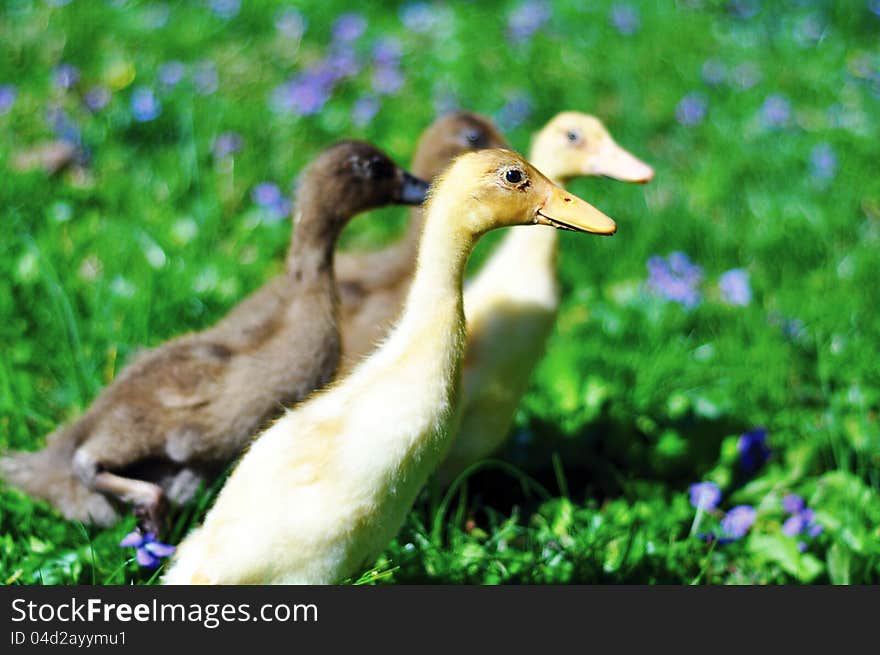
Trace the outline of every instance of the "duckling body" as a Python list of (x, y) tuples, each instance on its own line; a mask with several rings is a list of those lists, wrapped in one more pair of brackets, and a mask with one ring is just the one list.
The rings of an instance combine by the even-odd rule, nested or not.
[[(447, 457), (437, 473), (441, 484), (448, 484), (468, 466), (491, 455), (500, 448), (509, 434), (515, 411), (527, 389), (530, 376), (543, 354), (558, 313), (559, 291), (556, 270), (558, 247), (558, 232), (548, 227), (527, 228), (512, 227), (492, 255), (464, 290), (464, 308), (467, 321), (467, 339), (459, 433)], [(598, 119), (578, 112), (563, 112), (553, 119), (534, 139), (530, 161), (560, 186), (571, 177), (585, 175), (605, 175), (629, 182), (648, 182), (653, 176), (652, 169), (618, 146)]]
[[(343, 359), (340, 370), (347, 370), (364, 356), (370, 353), (387, 334), (399, 316), (415, 271), (418, 249), (424, 221), (422, 208), (412, 208), (404, 237), (383, 248), (371, 252), (337, 253), (335, 264), (340, 297), (340, 325), (343, 341)], [(508, 147), (506, 141), (489, 119), (471, 112), (457, 111), (439, 118), (423, 132), (417, 145), (412, 164), (413, 174), (425, 180), (433, 180), (457, 155), (477, 149)]]
[[(336, 237), (355, 212), (391, 202), (421, 202), (428, 186), (400, 170), (385, 155), (366, 143), (344, 142), (325, 151), (305, 173), (299, 196), (299, 213), (285, 273), (253, 294), (216, 325), (202, 332), (182, 336), (137, 357), (99, 397), (79, 420), (55, 433), (44, 451), (11, 455), (0, 461), (0, 471), (11, 484), (56, 504), (68, 518), (108, 525), (118, 516), (108, 497), (135, 505), (148, 530), (155, 531), (160, 523), (165, 491), (179, 503), (193, 494), (201, 477), (214, 474), (238, 454), (255, 431), (288, 406), (329, 381), (337, 368), (340, 352), (332, 258)], [(159, 470), (162, 479), (151, 478)]]
[(614, 222), (582, 201), (559, 190), (514, 152), (490, 149), (461, 156), (433, 188), (416, 271), (402, 317), (385, 342), (347, 376), (287, 413), (255, 440), (230, 477), (202, 526), (181, 544), (164, 582), (170, 584), (338, 583), (372, 562), (398, 530), (422, 485), (444, 455), (454, 434), (455, 412), (465, 328), (461, 290), (463, 270), (474, 241), (486, 230), (505, 225), (546, 221), (548, 216), (581, 230), (613, 233)]

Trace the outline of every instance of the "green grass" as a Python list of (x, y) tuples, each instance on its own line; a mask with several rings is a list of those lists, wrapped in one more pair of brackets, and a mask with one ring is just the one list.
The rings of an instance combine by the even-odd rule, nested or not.
[[(56, 9), (38, 1), (8, 0), (0, 11), (0, 84), (15, 83), (19, 93), (10, 111), (0, 115), (0, 448), (36, 449), (54, 426), (77, 417), (137, 349), (210, 324), (280, 268), (290, 231), (287, 221), (267, 222), (249, 198), (254, 185), (269, 179), (286, 189), (318, 150), (341, 137), (369, 138), (406, 163), (418, 135), (448, 96), (464, 107), (498, 117), (508, 100), (521, 93), (532, 102), (528, 119), (506, 130), (514, 146), (526, 151), (530, 134), (562, 108), (599, 114), (620, 143), (656, 167), (656, 180), (643, 189), (602, 180), (578, 180), (571, 188), (618, 220), (619, 232), (612, 240), (563, 235), (560, 267), (565, 300), (553, 338), (519, 411), (511, 447), (444, 495), (429, 487), (365, 582), (880, 583), (880, 313), (880, 178), (877, 174), (880, 103), (880, 20), (865, 1), (758, 3), (758, 14), (744, 19), (718, 0), (637, 4), (641, 26), (627, 37), (610, 26), (611, 2), (554, 1), (550, 20), (524, 43), (510, 44), (504, 30), (516, 2), (449, 3), (429, 33), (406, 33), (394, 2), (367, 6), (367, 32), (355, 42), (367, 70), (339, 84), (322, 113), (304, 118), (270, 111), (271, 89), (326, 52), (332, 23), (347, 2), (299, 3), (309, 25), (301, 43), (284, 38), (272, 23), (281, 2), (247, 2), (232, 20), (221, 20), (201, 2), (169, 2), (166, 26), (147, 29), (161, 2), (73, 3)], [(116, 545), (134, 523), (131, 518), (106, 531), (65, 522), (48, 507), (6, 488), (0, 490), (0, 583), (143, 583), (155, 580)], [(66, 108), (91, 153), (88, 177), (11, 171), (14, 154), (52, 136), (44, 114), (53, 102)], [(759, 513), (748, 535), (734, 543), (710, 545), (690, 533), (694, 516), (686, 489), (699, 480), (715, 480), (723, 490), (722, 510), (748, 503)], [(148, 124), (131, 121), (128, 101), (135, 86), (154, 87), (162, 62), (215, 61), (220, 74), (217, 93), (199, 95), (188, 81), (161, 93), (163, 114)], [(380, 36), (395, 36), (403, 44), (405, 84), (364, 128), (351, 125), (351, 106), (370, 89), (369, 49)], [(704, 269), (704, 300), (692, 311), (644, 292), (647, 258), (681, 249)], [(783, 494), (802, 494), (825, 529), (802, 553), (781, 531)], [(403, 211), (385, 210), (352, 222), (342, 247), (365, 247), (392, 238), (402, 228)], [(753, 475), (742, 474), (736, 436), (755, 425), (767, 427), (772, 458)], [(754, 298), (746, 308), (724, 304), (714, 286), (720, 273), (739, 266), (749, 271)], [(701, 92), (709, 103), (705, 120), (689, 128), (676, 121), (676, 106), (687, 93)], [(212, 141), (224, 131), (237, 131), (245, 141), (233, 164), (212, 158)], [(790, 102), (791, 117), (777, 129), (764, 125), (761, 105), (774, 93)], [(811, 171), (811, 151), (828, 143), (839, 161), (832, 179), (820, 180)], [(83, 107), (80, 93), (95, 84), (116, 85), (110, 105), (93, 115)], [(211, 502), (209, 492), (176, 515), (171, 540), (179, 540)], [(52, 70), (60, 61), (75, 64), (83, 75), (76, 92), (53, 89)], [(708, 57), (724, 62), (729, 77), (716, 87), (703, 82), (700, 71)], [(754, 87), (737, 86), (745, 65), (760, 73)], [(493, 234), (473, 257), (477, 264), (498, 237)], [(711, 514), (697, 531), (710, 530), (721, 514)]]

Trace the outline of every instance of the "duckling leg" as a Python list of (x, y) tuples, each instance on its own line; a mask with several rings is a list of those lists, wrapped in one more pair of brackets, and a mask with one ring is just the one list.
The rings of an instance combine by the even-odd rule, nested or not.
[(167, 507), (165, 495), (161, 487), (153, 483), (125, 477), (105, 471), (95, 474), (92, 485), (94, 489), (118, 497), (123, 501), (134, 505), (134, 512), (145, 532), (159, 533)]

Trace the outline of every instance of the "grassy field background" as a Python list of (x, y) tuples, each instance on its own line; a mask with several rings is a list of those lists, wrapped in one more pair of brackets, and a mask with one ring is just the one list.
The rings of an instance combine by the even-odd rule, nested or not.
[[(444, 495), (427, 489), (400, 534), (361, 582), (502, 583), (880, 583), (880, 284), (880, 2), (738, 1), (367, 3), (348, 15), (347, 3), (63, 1), (6, 0), (0, 17), (0, 448), (35, 449), (57, 424), (76, 418), (137, 349), (210, 324), (280, 268), (291, 230), (283, 202), (253, 192), (268, 181), (288, 196), (298, 172), (323, 147), (344, 136), (369, 139), (407, 163), (419, 133), (440, 112), (459, 106), (495, 117), (517, 149), (527, 150), (530, 135), (561, 109), (597, 113), (620, 143), (656, 167), (656, 180), (645, 188), (583, 179), (570, 188), (618, 220), (619, 234), (610, 240), (563, 235), (560, 270), (565, 299), (553, 339), (518, 414), (510, 448)], [(135, 524), (131, 518), (106, 531), (66, 522), (47, 506), (0, 487), (0, 583), (146, 583), (156, 578), (117, 543)], [(397, 236), (406, 214), (395, 208), (358, 218), (344, 234), (343, 248), (367, 248)], [(57, 175), (38, 168), (40, 144), (61, 141), (75, 160)], [(177, 542), (211, 502), (210, 489), (176, 515), (170, 541)], [(722, 494), (716, 509), (711, 486), (696, 526), (690, 486), (711, 481)], [(476, 267), (497, 238), (483, 242), (471, 262)]]

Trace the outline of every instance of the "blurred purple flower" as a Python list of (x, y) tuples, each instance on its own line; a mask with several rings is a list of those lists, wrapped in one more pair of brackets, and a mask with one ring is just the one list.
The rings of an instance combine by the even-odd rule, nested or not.
[(161, 103), (154, 93), (152, 89), (145, 87), (138, 87), (132, 92), (130, 106), (133, 119), (138, 122), (149, 122), (154, 120), (161, 114), (162, 108)]
[(305, 32), (307, 24), (305, 19), (300, 12), (292, 8), (286, 8), (279, 13), (275, 19), (275, 26), (278, 31), (287, 37), (293, 39), (298, 39), (302, 37)]
[(721, 492), (717, 484), (708, 481), (692, 484), (689, 489), (690, 497), (690, 502), (693, 507), (707, 511), (711, 511), (715, 509), (720, 501), (721, 497)]
[(783, 96), (779, 94), (772, 94), (766, 98), (761, 108), (761, 114), (764, 125), (771, 128), (780, 127), (787, 123), (791, 114), (791, 107), (789, 101)]
[(683, 252), (673, 252), (666, 258), (655, 256), (650, 257), (647, 263), (649, 277), (647, 285), (651, 292), (668, 300), (676, 302), (687, 308), (692, 308), (699, 304), (701, 298), (698, 286), (702, 279), (703, 275), (701, 267), (695, 264)]
[(837, 157), (832, 147), (827, 143), (822, 143), (817, 145), (811, 150), (810, 157), (810, 163), (812, 176), (816, 179), (826, 181), (834, 178), (837, 172), (838, 164)]
[(367, 25), (367, 20), (363, 15), (353, 12), (342, 14), (336, 21), (332, 28), (333, 39), (338, 42), (348, 43), (356, 40), (365, 32)]
[(720, 276), (718, 284), (721, 291), (722, 297), (728, 304), (739, 306), (745, 306), (749, 305), (752, 299), (752, 294), (750, 286), (748, 272), (743, 269), (738, 268), (727, 271)]
[(95, 86), (88, 90), (84, 97), (84, 102), (90, 111), (97, 112), (104, 108), (110, 101), (111, 95), (108, 89), (102, 86)]
[(241, 0), (209, 0), (209, 6), (212, 12), (219, 17), (225, 20), (229, 20), (233, 18), (239, 13), (241, 6)]
[(402, 56), (402, 48), (400, 42), (394, 38), (382, 38), (375, 42), (372, 53), (374, 64), (381, 66), (396, 66), (400, 63)]
[(269, 182), (263, 182), (254, 187), (251, 195), (254, 202), (260, 207), (266, 211), (268, 216), (274, 221), (279, 220), (288, 215), (291, 209), (291, 204), (276, 184)]
[(273, 110), (284, 113), (289, 113), (299, 115), (310, 115), (319, 112), (329, 99), (333, 89), (334, 75), (328, 70), (316, 69), (304, 72), (275, 88), (270, 101)]
[(511, 130), (521, 125), (528, 120), (533, 110), (533, 104), (528, 94), (524, 92), (517, 92), (511, 96), (498, 112), (497, 119), (499, 126), (504, 131)]
[(156, 569), (160, 563), (160, 560), (171, 556), (176, 550), (174, 546), (157, 541), (155, 533), (152, 532), (144, 534), (137, 530), (130, 533), (123, 538), (119, 544), (120, 547), (134, 547), (136, 550), (136, 558), (139, 565), (145, 568)]
[(718, 536), (720, 543), (728, 543), (740, 539), (746, 535), (756, 520), (756, 511), (751, 506), (745, 505), (733, 507), (722, 519), (720, 528), (721, 532)]
[(614, 4), (611, 9), (610, 21), (612, 25), (620, 34), (627, 35), (631, 35), (637, 32), (641, 25), (640, 16), (638, 10), (630, 5), (622, 4)]
[(0, 116), (10, 111), (15, 102), (17, 95), (17, 90), (15, 86), (10, 84), (0, 85)]
[(418, 2), (405, 5), (399, 9), (399, 16), (405, 27), (410, 31), (420, 33), (424, 33), (429, 31), (436, 25), (438, 17), (434, 8), (425, 2)]
[(879, 17), (880, 17), (880, 0), (870, 0), (869, 4), (869, 8), (872, 13)]
[(231, 155), (237, 152), (241, 149), (243, 141), (240, 135), (234, 132), (226, 132), (217, 136), (214, 140), (212, 148), (213, 154), (216, 159), (221, 159)]
[(46, 113), (46, 119), (52, 131), (57, 138), (80, 147), (82, 143), (81, 131), (66, 112), (60, 106), (54, 105), (49, 107)]
[(352, 120), (355, 125), (362, 127), (368, 124), (377, 114), (380, 107), (380, 101), (374, 96), (363, 96), (356, 101), (352, 109)]
[(728, 5), (729, 11), (734, 15), (742, 19), (749, 19), (755, 16), (760, 9), (760, 4), (759, 0), (729, 0)]
[(203, 61), (196, 64), (193, 71), (193, 82), (197, 93), (201, 95), (210, 95), (216, 92), (219, 84), (217, 68), (212, 61)]
[(771, 452), (769, 448), (766, 444), (767, 432), (766, 428), (755, 428), (744, 433), (740, 436), (737, 444), (737, 448), (740, 456), (740, 466), (743, 471), (747, 473), (752, 473), (759, 469), (769, 459)]
[(80, 76), (79, 70), (73, 65), (62, 63), (55, 67), (53, 71), (53, 84), (58, 88), (64, 90), (69, 90), (79, 82)]
[(692, 127), (702, 122), (706, 115), (708, 107), (708, 102), (705, 96), (698, 92), (691, 92), (684, 96), (677, 106), (675, 112), (677, 121), (685, 126)]
[(701, 76), (704, 82), (711, 86), (716, 86), (721, 84), (725, 81), (727, 74), (727, 67), (721, 60), (713, 58), (705, 60), (701, 69)]
[(805, 501), (800, 495), (794, 494), (787, 494), (783, 499), (782, 504), (783, 510), (788, 513), (797, 513), (804, 509), (805, 505)]
[(746, 62), (734, 68), (732, 77), (735, 85), (742, 90), (747, 90), (752, 88), (760, 82), (761, 78), (761, 72), (755, 64), (750, 62)]
[(347, 77), (351, 77), (357, 74), (361, 68), (361, 59), (353, 49), (347, 46), (334, 48), (328, 56), (318, 66), (315, 71), (328, 70), (333, 82)]
[(146, 27), (151, 30), (162, 28), (167, 24), (170, 14), (170, 9), (167, 4), (153, 4), (145, 7), (143, 20)]
[(371, 81), (373, 90), (377, 93), (387, 95), (396, 93), (400, 89), (404, 82), (403, 76), (399, 69), (395, 66), (380, 66), (373, 70)]
[(184, 64), (178, 61), (170, 61), (159, 67), (158, 74), (158, 78), (161, 83), (167, 87), (175, 87), (183, 78), (186, 71)]
[(516, 42), (526, 41), (546, 23), (551, 16), (551, 9), (548, 3), (542, 0), (525, 0), (511, 13), (508, 19), (507, 34), (509, 39)]
[(782, 527), (782, 531), (786, 536), (795, 537), (806, 532), (813, 539), (823, 532), (823, 526), (815, 521), (815, 515), (814, 511), (806, 506), (802, 497), (797, 495), (789, 494), (783, 498), (783, 510), (790, 515), (784, 522)]

